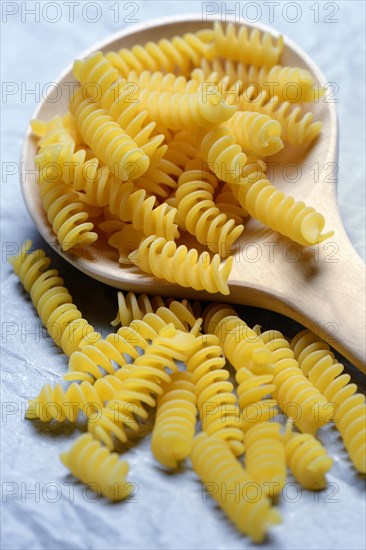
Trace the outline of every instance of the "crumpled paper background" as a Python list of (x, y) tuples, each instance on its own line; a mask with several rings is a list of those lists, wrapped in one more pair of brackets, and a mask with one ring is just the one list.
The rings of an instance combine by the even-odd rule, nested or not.
[[(190, 12), (202, 13), (202, 9), (239, 9), (250, 18), (272, 24), (297, 42), (319, 65), (330, 81), (340, 86), (336, 95), (340, 127), (340, 164), (338, 193), (340, 208), (347, 232), (359, 253), (364, 256), (364, 142), (364, 26), (365, 4), (361, 2), (302, 2), (298, 9), (289, 3), (225, 2), (159, 2), (39, 2), (2, 2), (2, 67), (4, 115), (2, 129), (2, 371), (2, 547), (8, 549), (84, 549), (201, 548), (234, 549), (255, 547), (250, 541), (237, 533), (211, 499), (205, 497), (200, 484), (187, 464), (175, 475), (166, 472), (153, 460), (149, 447), (149, 436), (132, 442), (125, 455), (130, 465), (129, 479), (137, 485), (133, 501), (113, 505), (87, 491), (69, 475), (57, 457), (83, 429), (83, 425), (49, 426), (23, 420), (26, 400), (37, 394), (45, 382), (56, 383), (67, 368), (67, 358), (55, 347), (43, 329), (30, 301), (5, 260), (25, 238), (32, 238), (35, 244), (44, 247), (64, 276), (66, 284), (85, 317), (105, 335), (116, 310), (116, 291), (86, 277), (58, 257), (39, 237), (23, 204), (16, 168), (24, 133), (44, 85), (54, 80), (61, 70), (86, 48), (122, 27), (162, 15)], [(365, 547), (365, 506), (364, 481), (352, 468), (336, 431), (328, 426), (319, 433), (334, 458), (327, 490), (318, 494), (296, 491), (291, 478), (280, 504), (284, 522), (272, 530), (263, 548), (301, 549), (306, 548), (360, 549)], [(294, 322), (274, 313), (245, 307), (245, 319), (268, 328), (277, 327), (292, 336), (299, 327)], [(356, 380), (360, 381), (360, 374), (348, 365)], [(39, 9), (39, 16), (29, 12)]]

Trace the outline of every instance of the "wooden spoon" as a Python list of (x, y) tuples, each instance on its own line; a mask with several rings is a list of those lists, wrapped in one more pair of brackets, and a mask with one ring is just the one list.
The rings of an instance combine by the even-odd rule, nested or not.
[[(292, 318), (314, 331), (364, 372), (365, 330), (365, 266), (350, 243), (342, 224), (336, 203), (337, 141), (337, 121), (335, 105), (327, 95), (315, 103), (306, 105), (324, 125), (320, 137), (308, 148), (286, 148), (279, 155), (270, 158), (270, 179), (282, 190), (307, 203), (323, 213), (327, 221), (326, 230), (335, 230), (334, 237), (314, 247), (303, 248), (262, 226), (254, 220), (250, 220), (238, 244), (233, 268), (229, 282), (230, 296), (214, 295), (180, 287), (141, 273), (133, 266), (118, 266), (116, 252), (101, 240), (79, 254), (62, 251), (48, 222), (43, 210), (33, 169), (37, 142), (28, 130), (22, 152), (22, 161), (26, 169), (26, 177), (22, 179), (22, 189), (25, 202), (37, 228), (46, 241), (64, 258), (86, 274), (102, 282), (122, 289), (155, 294), (238, 303), (261, 307), (279, 312)], [(141, 24), (118, 33), (84, 53), (84, 58), (99, 49), (105, 52), (170, 37), (212, 26), (212, 22), (202, 22), (198, 15), (163, 18)], [(34, 118), (49, 119), (56, 115), (65, 113), (75, 80), (70, 66), (58, 79), (60, 100), (52, 101), (54, 95), (42, 101), (34, 114)], [(327, 81), (313, 61), (296, 45), (286, 38), (281, 64), (299, 66), (309, 69), (321, 88)], [(247, 25), (256, 27), (277, 37), (279, 32), (261, 25)]]

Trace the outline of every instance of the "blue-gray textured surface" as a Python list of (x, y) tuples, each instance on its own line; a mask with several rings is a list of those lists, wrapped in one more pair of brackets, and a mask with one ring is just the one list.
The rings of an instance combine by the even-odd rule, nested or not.
[[(2, 389), (3, 412), (2, 419), (2, 547), (12, 549), (222, 548), (229, 549), (255, 547), (248, 540), (237, 533), (210, 499), (203, 498), (201, 487), (188, 465), (176, 475), (168, 475), (154, 463), (149, 448), (149, 439), (145, 438), (131, 447), (126, 455), (130, 465), (130, 478), (139, 486), (135, 501), (112, 506), (102, 499), (92, 503), (92, 493), (83, 493), (80, 485), (75, 485), (58, 459), (59, 452), (67, 448), (84, 427), (47, 427), (23, 420), (26, 399), (37, 394), (45, 381), (56, 382), (67, 367), (66, 359), (45, 336), (31, 303), (6, 262), (6, 253), (29, 236), (39, 245), (45, 246), (35, 229), (22, 201), (18, 175), (3, 175), (18, 161), (21, 143), (36, 102), (35, 96), (25, 92), (35, 88), (40, 90), (87, 47), (129, 23), (122, 19), (147, 20), (155, 16), (203, 11), (201, 2), (186, 1), (176, 2), (30, 2), (2, 2), (2, 81), (7, 84), (8, 96), (3, 96), (2, 141)], [(345, 227), (357, 251), (364, 256), (364, 145), (365, 141), (364, 62), (364, 36), (365, 2), (342, 2), (305, 2), (297, 3), (251, 2), (206, 3), (207, 9), (239, 7), (241, 12), (264, 23), (270, 23), (296, 41), (319, 65), (329, 81), (338, 83), (337, 104), (340, 125), (340, 142), (338, 199)], [(292, 486), (280, 503), (284, 524), (274, 528), (264, 548), (302, 549), (307, 548), (362, 549), (365, 545), (364, 519), (365, 503), (362, 481), (352, 468), (338, 436), (333, 429), (324, 429), (321, 434), (335, 460), (327, 491), (316, 495), (304, 492), (296, 495)], [(46, 247), (85, 317), (106, 334), (109, 322), (115, 313), (116, 291), (90, 280), (60, 259)], [(276, 314), (248, 308), (246, 314), (251, 322), (257, 322), (268, 328), (276, 325), (291, 335), (298, 329), (296, 324)], [(40, 9), (39, 22), (30, 12), (33, 8)], [(70, 12), (74, 8), (74, 21), (70, 22)], [(90, 21), (101, 16), (95, 24)]]

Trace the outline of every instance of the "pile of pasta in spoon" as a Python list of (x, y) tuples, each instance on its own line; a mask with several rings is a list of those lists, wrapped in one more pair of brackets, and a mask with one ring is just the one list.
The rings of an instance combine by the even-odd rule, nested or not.
[[(300, 486), (310, 490), (321, 490), (327, 486), (326, 475), (334, 462), (316, 434), (327, 423), (334, 422), (355, 469), (366, 474), (366, 453), (365, 396), (360, 393), (326, 343), (306, 329), (290, 340), (277, 330), (262, 331), (259, 325), (251, 329), (229, 304), (212, 304), (201, 310), (201, 304), (118, 292), (118, 313), (112, 325), (119, 328), (104, 338), (91, 326), (76, 307), (57, 270), (50, 268), (51, 261), (42, 250), (30, 251), (31, 242), (27, 241), (10, 261), (51, 337), (69, 358), (68, 371), (63, 377), (71, 384), (44, 385), (38, 396), (29, 401), (26, 417), (47, 422), (83, 422), (87, 432), (77, 438), (70, 449), (61, 454), (61, 460), (71, 473), (99, 494), (116, 501), (128, 498), (135, 486), (127, 480), (128, 464), (117, 455), (141, 428), (152, 426), (151, 449), (156, 461), (172, 471), (189, 457), (193, 469), (211, 495), (240, 532), (259, 542), (263, 541), (270, 526), (281, 521), (280, 512), (273, 502), (280, 503), (289, 470)], [(230, 374), (227, 362), (233, 367), (234, 377)], [(288, 419), (284, 427), (282, 418)]]
[(256, 30), (216, 23), (211, 28), (114, 52), (97, 52), (86, 59), (74, 61), (73, 73), (79, 84), (70, 100), (69, 111), (48, 121), (32, 120), (32, 131), (39, 138), (37, 158), (39, 189), (44, 210), (63, 250), (80, 250), (101, 238), (117, 250), (121, 269), (135, 267), (158, 278), (198, 290), (229, 294), (228, 280), (233, 262), (233, 248), (244, 230), (244, 220), (250, 216), (303, 246), (316, 244), (333, 234), (324, 231), (325, 218), (313, 208), (286, 195), (271, 183), (266, 174), (266, 159), (286, 146), (305, 147), (316, 138), (322, 126), (303, 105), (313, 101), (316, 95), (313, 77), (306, 69), (279, 65), (284, 41)]

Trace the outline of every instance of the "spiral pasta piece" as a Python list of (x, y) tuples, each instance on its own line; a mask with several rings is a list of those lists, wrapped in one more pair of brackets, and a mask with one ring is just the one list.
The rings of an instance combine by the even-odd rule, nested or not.
[(70, 355), (68, 369), (68, 373), (64, 375), (64, 380), (86, 380), (91, 382), (104, 376), (103, 370), (108, 374), (113, 375), (116, 371), (116, 367), (124, 367), (127, 363), (126, 354), (135, 360), (139, 355), (138, 348), (144, 350), (148, 345), (147, 339), (142, 336), (139, 332), (130, 327), (121, 327), (116, 334), (113, 333), (91, 345), (85, 345), (80, 349)]
[(147, 110), (151, 119), (157, 122), (158, 125), (163, 125), (170, 129), (186, 129), (191, 130), (197, 128), (207, 128), (212, 127), (226, 121), (236, 112), (237, 108), (235, 105), (229, 105), (222, 101), (220, 92), (206, 93), (202, 85), (195, 93), (177, 93), (161, 92), (157, 90), (142, 89), (138, 95), (138, 104), (141, 111)]
[(98, 157), (106, 165), (113, 171), (116, 180), (126, 180), (132, 178), (136, 179), (148, 169), (150, 162), (149, 158), (142, 149), (137, 147), (136, 143), (127, 135), (108, 113), (105, 109), (100, 108), (100, 104), (95, 102), (90, 101), (84, 97), (84, 89), (82, 88), (76, 91), (70, 104), (70, 109), (76, 120), (77, 125), (84, 140), (92, 149)]
[(124, 80), (117, 82), (106, 91), (101, 100), (101, 104), (102, 108), (107, 110), (109, 115), (115, 120), (126, 134), (131, 137), (135, 144), (149, 156), (150, 160), (154, 159), (155, 165), (166, 152), (167, 146), (161, 144), (164, 140), (164, 134), (153, 135), (157, 123), (149, 120), (147, 111), (140, 111), (138, 103), (138, 99), (134, 99), (133, 90), (131, 93), (131, 83)]
[(206, 32), (205, 41), (201, 39), (199, 34), (187, 33), (182, 36), (175, 36), (171, 40), (163, 39), (156, 42), (149, 41), (143, 45), (136, 45), (130, 49), (122, 48), (118, 53), (112, 52), (108, 52), (106, 56), (123, 77), (127, 77), (130, 71), (135, 70), (140, 73), (144, 70), (155, 71), (161, 70), (168, 73), (175, 72), (175, 68), (181, 73), (187, 74), (193, 66), (198, 66), (202, 57), (204, 57), (208, 48), (205, 42), (209, 37), (208, 32), (212, 35), (212, 31), (204, 31)]
[(326, 450), (319, 440), (310, 434), (300, 434), (289, 432), (285, 449), (287, 463), (292, 473), (302, 487), (306, 489), (315, 490), (320, 490), (325, 488), (327, 483), (325, 475), (333, 465), (333, 459), (328, 455)]
[(75, 77), (84, 87), (87, 98), (99, 100), (103, 95), (119, 78), (119, 72), (115, 69), (110, 61), (100, 51), (94, 53), (85, 60), (76, 60), (73, 65), (73, 73)]
[(221, 292), (223, 294), (229, 294), (229, 289), (227, 281), (229, 277), (233, 261), (233, 256), (230, 256), (222, 266), (219, 254), (215, 254), (212, 261), (208, 252), (204, 252), (199, 255), (197, 250), (192, 248), (189, 251), (185, 245), (177, 246), (174, 241), (167, 241), (166, 239), (153, 235), (143, 240), (138, 249), (129, 256), (132, 262), (145, 272), (152, 273), (158, 278), (167, 280), (169, 282), (179, 284), (184, 287), (190, 287), (196, 290), (205, 290), (211, 293)]
[(166, 325), (159, 334), (146, 349), (144, 355), (139, 357), (133, 362), (131, 371), (124, 381), (124, 387), (122, 391), (117, 393), (113, 399), (97, 414), (89, 418), (88, 429), (96, 439), (102, 440), (109, 449), (114, 449), (114, 438), (125, 443), (128, 439), (127, 428), (136, 432), (140, 429), (140, 425), (135, 418), (146, 419), (149, 414), (143, 406), (156, 407), (156, 395), (161, 395), (163, 391), (161, 384), (170, 380), (169, 375), (164, 371), (165, 367), (171, 368), (175, 373), (178, 369), (172, 359), (184, 360), (183, 350), (187, 350), (194, 340), (194, 335), (178, 331), (171, 325)]
[(234, 309), (225, 304), (214, 304), (207, 307), (203, 314), (204, 318), (204, 326), (206, 332), (215, 334), (218, 338), (224, 354), (236, 370), (239, 370), (242, 366), (246, 366), (252, 370), (257, 368), (258, 365), (263, 365), (271, 362), (272, 355), (261, 339), (236, 313)]
[(93, 232), (94, 224), (88, 221), (89, 217), (78, 195), (71, 187), (67, 186), (61, 182), (56, 183), (52, 181), (47, 182), (43, 182), (40, 187), (40, 193), (44, 210), (56, 236), (59, 243), (64, 251), (69, 250), (76, 246), (85, 247), (96, 241), (98, 237), (97, 233)]
[[(259, 492), (253, 479), (234, 457), (225, 443), (202, 432), (194, 440), (191, 457), (193, 469), (204, 484), (208, 493), (213, 497), (239, 531), (249, 536), (257, 543), (262, 542), (266, 535), (268, 527), (272, 524), (279, 523), (281, 518), (276, 508), (272, 508), (269, 500), (266, 496)], [(235, 498), (228, 498), (229, 491), (231, 496), (235, 493)]]
[(59, 383), (53, 388), (48, 384), (44, 385), (41, 391), (37, 397), (29, 401), (26, 413), (26, 418), (31, 419), (39, 418), (41, 421), (46, 422), (53, 420), (60, 422), (67, 420), (71, 422), (76, 422), (80, 410), (85, 416), (89, 417), (102, 408), (105, 402), (113, 398), (117, 392), (122, 390), (124, 386), (123, 382), (126, 378), (130, 370), (129, 366), (117, 370), (115, 375), (110, 375), (98, 380), (93, 384), (87, 381), (83, 381), (79, 384), (73, 381), (65, 391)]
[(167, 204), (162, 204), (156, 207), (156, 197), (152, 196), (146, 198), (146, 191), (140, 189), (136, 189), (133, 182), (126, 182), (122, 184), (117, 181), (113, 181), (109, 190), (109, 206), (111, 213), (119, 216), (120, 220), (131, 223), (136, 230), (141, 231), (147, 236), (155, 234), (168, 240), (172, 240), (179, 236), (178, 226), (174, 223), (177, 210), (173, 208), (169, 209)]
[(216, 127), (216, 128), (200, 132), (199, 138), (200, 150), (204, 160), (207, 162), (210, 169), (219, 179), (229, 183), (239, 183), (241, 178), (244, 167), (247, 161), (247, 157), (238, 143), (236, 143), (229, 130), (223, 127)]
[(262, 90), (259, 94), (255, 85), (248, 87), (240, 98), (238, 104), (239, 111), (249, 111), (264, 114), (279, 122), (281, 126), (281, 138), (289, 144), (295, 146), (308, 144), (316, 138), (320, 132), (323, 125), (321, 121), (314, 121), (314, 115), (310, 112), (303, 113), (301, 106), (293, 106), (289, 101), (281, 101), (278, 96), (270, 96), (266, 90)]
[(209, 59), (213, 59), (218, 56), (259, 66), (263, 65), (270, 67), (274, 65), (278, 62), (283, 49), (283, 38), (281, 34), (276, 41), (269, 32), (263, 32), (258, 29), (251, 29), (249, 32), (248, 27), (243, 25), (238, 29), (234, 24), (230, 23), (226, 24), (225, 29), (220, 22), (215, 21), (213, 27), (214, 41), (205, 57)]
[(192, 378), (195, 385), (195, 391), (197, 398), (197, 404), (203, 431), (209, 435), (224, 440), (235, 456), (239, 456), (244, 452), (243, 435), (240, 414), (233, 385), (228, 379), (230, 374), (225, 368), (225, 360), (222, 356), (222, 351), (216, 336), (212, 335), (204, 335), (197, 338), (187, 365), (188, 372), (192, 373)]
[(286, 482), (286, 463), (285, 448), (280, 424), (276, 422), (262, 422), (250, 428), (245, 435), (245, 445), (246, 449), (245, 462), (248, 473), (255, 481), (259, 483), (265, 494), (272, 497), (278, 495), (284, 487)]
[(170, 383), (163, 388), (164, 393), (157, 399), (157, 408), (155, 424), (152, 432), (151, 449), (155, 458), (163, 465), (169, 468), (177, 468), (180, 462), (190, 455), (192, 447), (195, 430), (196, 416), (197, 412), (196, 405), (196, 398), (191, 374), (186, 372), (178, 372), (172, 374)]
[(68, 355), (88, 343), (97, 341), (101, 338), (100, 334), (96, 333), (91, 325), (85, 320), (72, 302), (72, 297), (65, 287), (64, 282), (56, 269), (48, 269), (51, 261), (42, 250), (29, 251), (33, 244), (29, 239), (21, 245), (19, 253), (9, 258), (9, 262), (25, 289), (29, 293), (34, 306), (43, 324), (56, 344)]
[[(217, 59), (210, 63), (203, 60), (201, 64), (202, 71), (206, 78), (212, 79), (214, 84), (219, 85), (221, 89), (228, 88), (226, 94), (234, 92), (232, 98), (236, 97), (240, 103), (239, 94), (245, 92), (246, 89), (251, 86), (255, 88), (257, 95), (263, 91), (267, 93), (269, 97), (278, 97), (279, 100), (291, 103), (298, 103), (313, 102), (318, 94), (323, 96), (323, 90), (317, 91), (313, 77), (310, 72), (303, 68), (287, 66), (277, 65), (270, 67), (266, 65), (259, 67), (250, 64), (234, 63), (227, 59), (223, 61)], [(226, 85), (222, 85), (223, 78)]]
[(248, 169), (240, 185), (232, 185), (233, 192), (245, 210), (252, 216), (265, 225), (298, 243), (304, 246), (309, 246), (319, 243), (333, 235), (333, 231), (322, 233), (325, 223), (324, 217), (313, 208), (305, 205), (302, 201), (296, 202), (294, 198), (276, 189), (268, 180), (263, 173), (254, 166), (250, 168), (248, 164)]
[(273, 345), (276, 349), (274, 363), (275, 367), (274, 374), (274, 383), (276, 388), (272, 396), (277, 400), (281, 408), (293, 421), (300, 431), (314, 435), (318, 429), (324, 425), (330, 420), (331, 416), (330, 411), (331, 405), (327, 400), (311, 382), (306, 377), (301, 371), (288, 342), (279, 331), (269, 331), (261, 336), (273, 352)]
[(70, 470), (73, 475), (79, 479), (85, 484), (91, 487), (98, 493), (113, 501), (119, 501), (125, 499), (133, 492), (134, 486), (130, 483), (126, 482), (126, 478), (128, 471), (128, 465), (126, 461), (120, 461), (117, 453), (111, 453), (97, 441), (94, 440), (90, 434), (84, 434), (78, 437), (69, 451), (61, 453), (60, 458), (63, 464)]
[(179, 179), (176, 194), (178, 205), (178, 216), (184, 220), (185, 226), (189, 233), (196, 236), (198, 242), (206, 245), (213, 252), (218, 252), (220, 256), (225, 257), (231, 249), (234, 243), (239, 237), (245, 228), (241, 225), (237, 225), (233, 219), (228, 219), (228, 217), (218, 209), (213, 200), (214, 189), (208, 182), (204, 180), (205, 175), (203, 171), (195, 170), (191, 170), (183, 173)]
[(120, 323), (122, 326), (126, 326), (136, 319), (143, 319), (144, 315), (155, 312), (160, 307), (165, 307), (164, 298), (157, 296), (150, 298), (145, 294), (136, 295), (135, 293), (131, 292), (127, 293), (125, 297), (123, 292), (117, 292), (118, 308), (116, 318), (111, 322), (112, 326), (118, 326)]
[(269, 396), (275, 391), (275, 386), (273, 383), (273, 376), (269, 374), (263, 375), (256, 375), (244, 367), (241, 367), (237, 372), (235, 377), (238, 384), (237, 391), (238, 399), (241, 415), (242, 429), (245, 433), (255, 425), (260, 423), (267, 422), (273, 419), (277, 412), (277, 402)]
[(246, 111), (242, 111), (234, 114), (232, 118), (227, 122), (227, 126), (231, 132), (235, 140), (245, 151), (249, 150), (258, 155), (267, 156), (275, 154), (281, 150), (284, 146), (281, 136), (281, 126), (279, 122), (264, 114)]
[(350, 382), (351, 376), (343, 372), (345, 367), (336, 360), (328, 345), (318, 338), (310, 331), (305, 330), (297, 335), (291, 342), (300, 367), (309, 378), (310, 382), (323, 394), (332, 406), (333, 419), (355, 468), (362, 473), (366, 473), (366, 414), (365, 396), (357, 391), (357, 385)]

